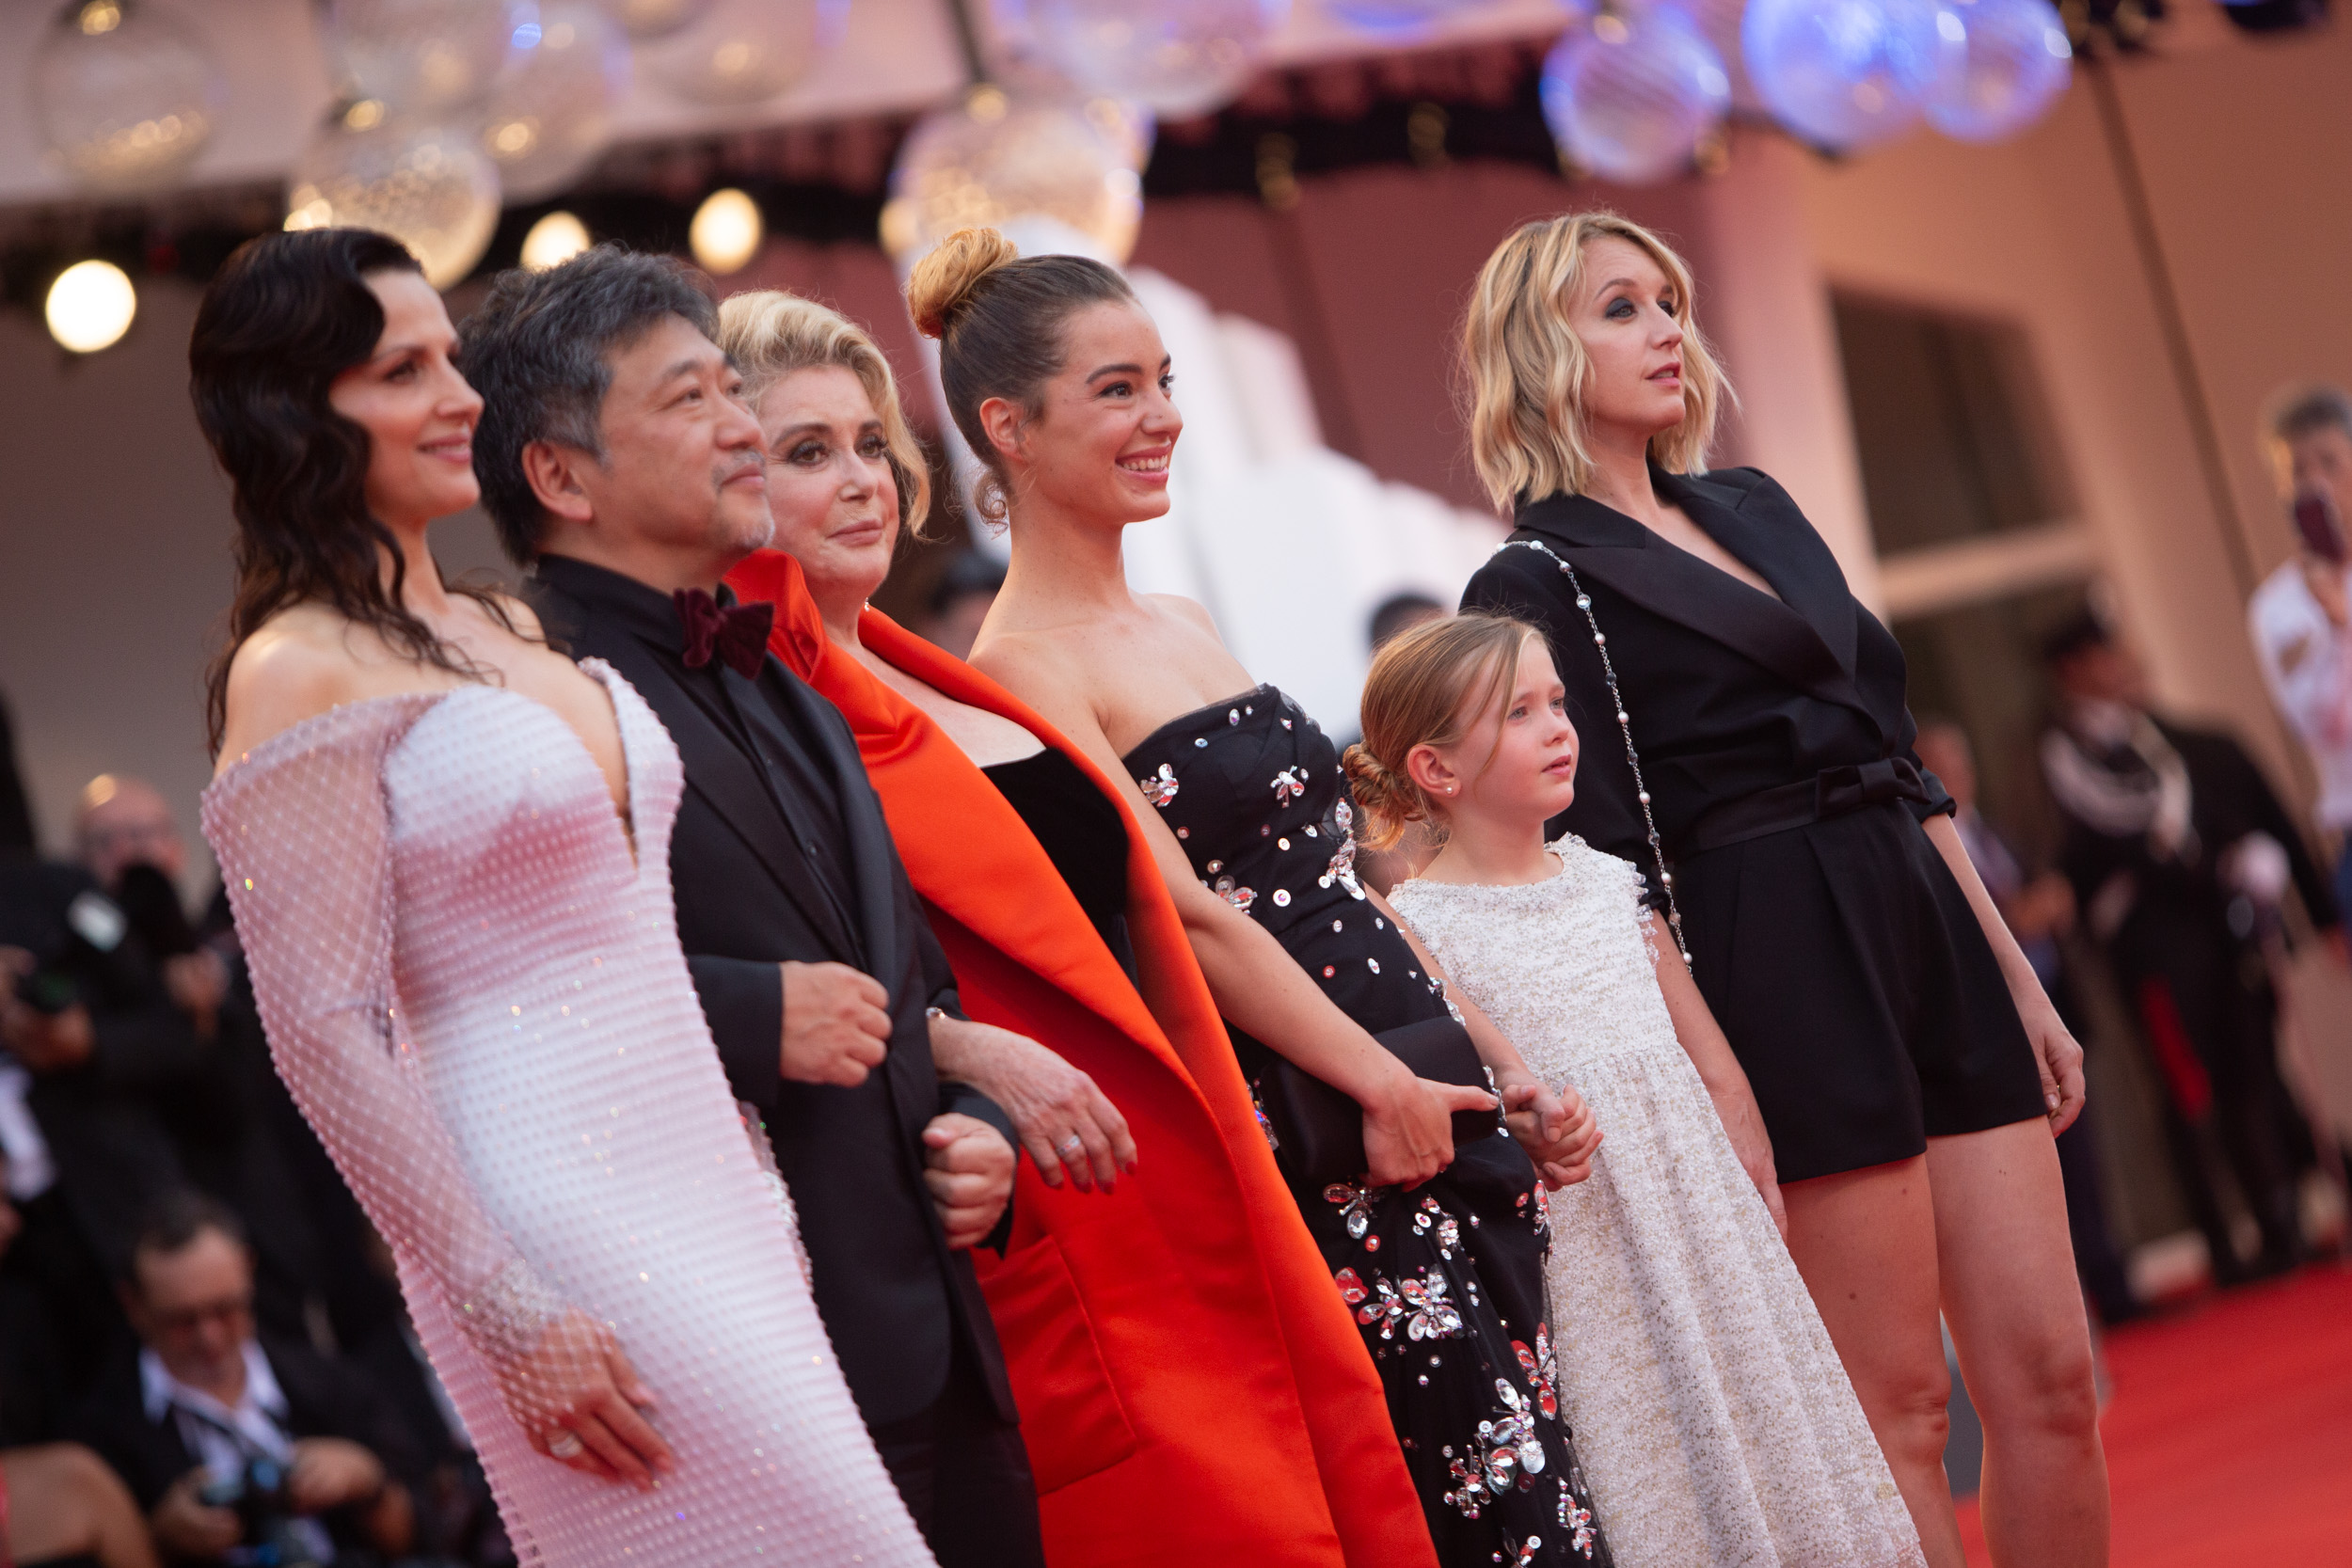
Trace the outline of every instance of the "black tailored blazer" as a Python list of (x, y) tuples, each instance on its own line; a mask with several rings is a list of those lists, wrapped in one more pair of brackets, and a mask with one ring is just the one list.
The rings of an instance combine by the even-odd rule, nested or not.
[[(1546, 630), (1583, 747), (1573, 805), (1551, 824), (1650, 872), (1652, 860), (1632, 772), (1590, 625), (1558, 560), (1574, 567), (1607, 642), (1669, 863), (1681, 836), (1712, 806), (1836, 768), (1897, 756), (1916, 765), (1903, 657), (1892, 633), (1854, 598), (1833, 554), (1787, 492), (1761, 471), (1743, 467), (1681, 476), (1651, 468), (1656, 492), (1775, 589), (1777, 600), (1652, 532), (1636, 520), (1585, 496), (1558, 495), (1522, 506), (1510, 542), (1470, 579), (1461, 609), (1518, 614)], [(1932, 801), (1910, 806), (1922, 818), (1951, 809), (1943, 785), (1922, 770)]]
[[(1018, 1418), (994, 1331), (968, 1259), (949, 1247), (923, 1181), (922, 1131), (935, 1116), (955, 1110), (989, 1120), (1013, 1141), (1009, 1117), (973, 1087), (939, 1082), (930, 1044), (928, 1008), (956, 1009), (953, 974), (906, 877), (846, 721), (771, 656), (753, 680), (720, 662), (691, 673), (681, 662), (682, 633), (666, 594), (583, 562), (542, 559), (530, 596), (549, 636), (572, 657), (603, 658), (635, 688), (666, 726), (682, 758), (685, 787), (671, 843), (671, 872), (681, 943), (733, 1092), (761, 1112), (797, 1208), (818, 1308), (863, 1417), (871, 1427), (921, 1414), (946, 1388), (953, 1349), (960, 1340), (1007, 1421)], [(779, 1075), (782, 1004), (779, 962), (847, 963), (883, 983), (894, 1025), (884, 1063), (856, 1089), (787, 1082)], [(831, 799), (780, 802), (777, 773), (747, 743), (798, 758)], [(821, 824), (807, 840), (793, 831), (794, 809), (805, 827)]]

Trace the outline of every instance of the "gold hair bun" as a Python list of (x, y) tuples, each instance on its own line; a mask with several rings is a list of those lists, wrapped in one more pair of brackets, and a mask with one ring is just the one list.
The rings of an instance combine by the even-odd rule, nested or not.
[(986, 276), (1019, 258), (1018, 248), (995, 229), (967, 228), (954, 231), (914, 265), (906, 287), (907, 307), (919, 332), (931, 339), (943, 339), (953, 317), (967, 305), (974, 291)]

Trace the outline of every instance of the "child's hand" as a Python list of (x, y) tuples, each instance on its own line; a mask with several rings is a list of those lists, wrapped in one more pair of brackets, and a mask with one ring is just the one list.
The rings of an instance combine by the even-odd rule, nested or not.
[(1770, 1140), (1752, 1092), (1743, 1082), (1734, 1089), (1710, 1096), (1739, 1160), (1756, 1188), (1785, 1242), (1789, 1225), (1777, 1180)]
[(1525, 1080), (1507, 1085), (1502, 1091), (1506, 1126), (1527, 1152), (1549, 1188), (1554, 1190), (1584, 1180), (1602, 1137), (1590, 1108), (1572, 1087), (1565, 1086), (1556, 1095), (1538, 1081)]

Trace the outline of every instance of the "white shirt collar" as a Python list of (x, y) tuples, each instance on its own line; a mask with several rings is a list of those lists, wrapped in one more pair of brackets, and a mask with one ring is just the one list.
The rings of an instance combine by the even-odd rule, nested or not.
[(160, 1421), (169, 1408), (178, 1405), (234, 1429), (245, 1429), (257, 1417), (272, 1428), (288, 1415), (288, 1402), (258, 1341), (248, 1338), (241, 1347), (246, 1374), (243, 1399), (233, 1410), (211, 1394), (177, 1380), (151, 1348), (142, 1349), (139, 1361), (144, 1408), (150, 1420)]

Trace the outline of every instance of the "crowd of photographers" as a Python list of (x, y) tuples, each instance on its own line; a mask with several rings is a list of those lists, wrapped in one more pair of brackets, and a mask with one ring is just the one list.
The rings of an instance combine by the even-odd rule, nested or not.
[(25, 1568), (142, 1568), (158, 1562), (470, 1568), (514, 1561), (478, 1468), (411, 1333), (384, 1253), (274, 1072), (224, 901), (192, 921), (178, 891), (187, 853), (166, 800), (139, 780), (102, 776), (79, 801), (72, 863), (39, 860), (0, 719), (0, 1560)]

